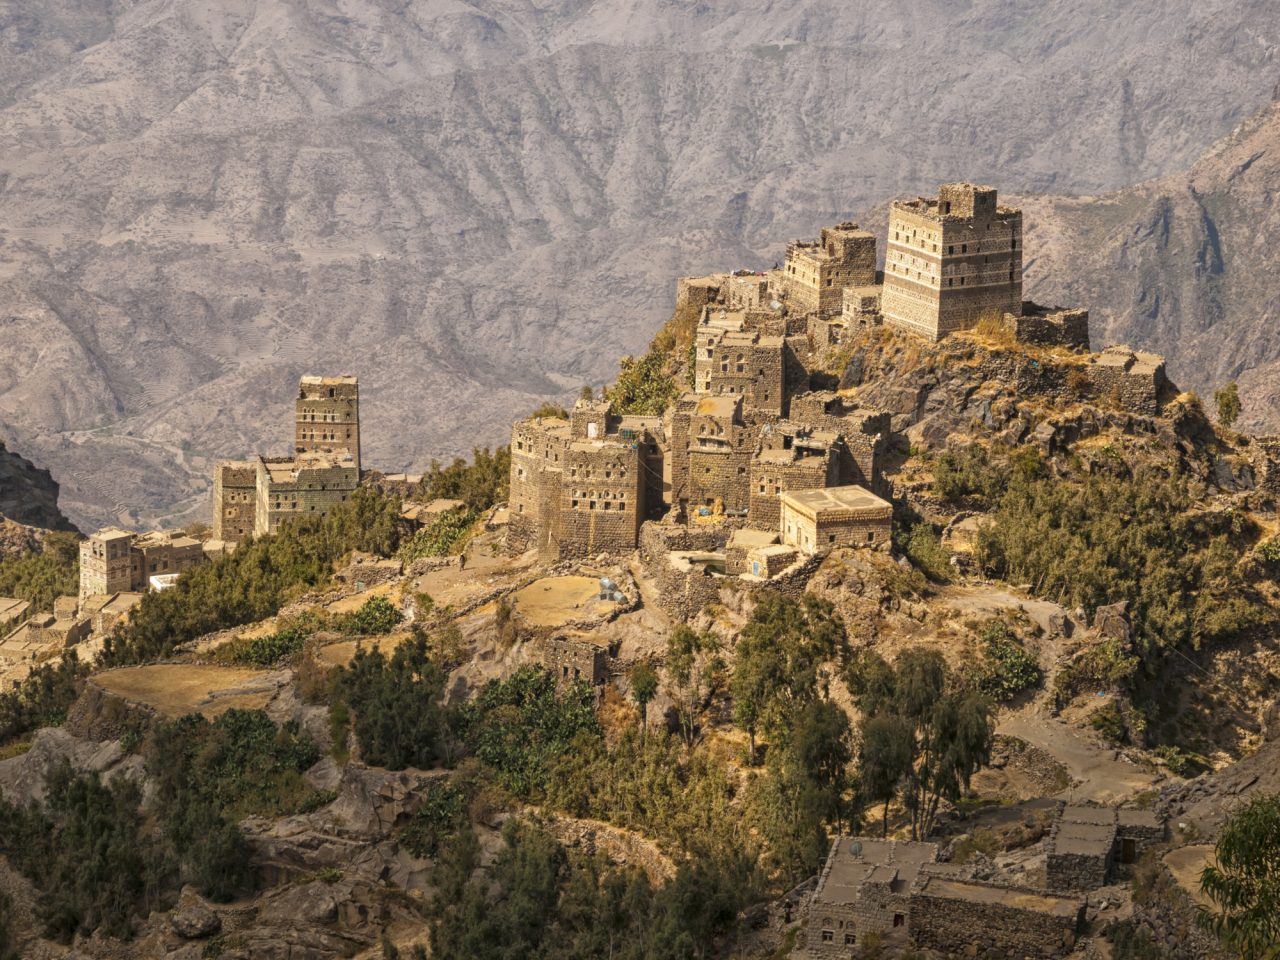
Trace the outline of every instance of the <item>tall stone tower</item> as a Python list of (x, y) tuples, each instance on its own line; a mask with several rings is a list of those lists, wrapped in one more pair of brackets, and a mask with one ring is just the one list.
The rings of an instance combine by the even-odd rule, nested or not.
[(300, 381), (296, 410), (295, 453), (300, 454), (306, 453), (351, 454), (358, 475), (360, 467), (359, 405), (357, 377), (352, 376), (326, 377), (303, 376)]
[(894, 202), (891, 206), (881, 311), (885, 322), (936, 341), (953, 332), (973, 327), (985, 315), (1022, 314), (1022, 211), (998, 206), (995, 188), (964, 183), (942, 184), (937, 199), (922, 198)]

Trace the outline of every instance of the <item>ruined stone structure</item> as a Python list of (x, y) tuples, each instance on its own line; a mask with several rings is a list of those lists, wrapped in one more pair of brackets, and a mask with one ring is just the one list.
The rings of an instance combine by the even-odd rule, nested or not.
[(1099, 888), (1112, 881), (1118, 867), (1134, 863), (1145, 849), (1165, 840), (1165, 827), (1161, 820), (1149, 811), (1063, 805), (1049, 836), (1046, 866), (1046, 884), (1053, 891), (1086, 891)]
[(300, 378), (299, 393), (295, 406), (295, 454), (323, 453), (340, 458), (345, 453), (352, 458), (358, 477), (360, 469), (359, 403), (357, 378), (353, 376), (324, 377), (308, 375)]
[(237, 543), (252, 536), (254, 532), (256, 515), (258, 463), (253, 460), (229, 460), (216, 463), (214, 475), (214, 492), (213, 539), (225, 542)]
[(964, 183), (942, 184), (937, 199), (922, 198), (894, 202), (891, 208), (881, 309), (885, 323), (936, 341), (953, 332), (970, 328), (986, 315), (997, 321), (1005, 314), (1022, 314), (1022, 218), (1019, 210), (997, 206), (996, 189)]
[(782, 292), (790, 311), (797, 313), (814, 312), (826, 316), (842, 312), (844, 287), (872, 285), (876, 282), (876, 256), (874, 236), (850, 221), (823, 229), (819, 238), (811, 241), (795, 241), (788, 246), (782, 272)]
[(171, 532), (135, 533), (116, 528), (103, 528), (80, 543), (80, 576), (79, 597), (82, 602), (92, 596), (146, 591), (150, 577), (162, 574), (177, 574), (205, 562), (205, 554), (199, 541), (181, 534)]
[(1088, 311), (1084, 309), (1047, 308), (1030, 301), (1024, 301), (1020, 315), (1004, 314), (1003, 322), (1011, 335), (1019, 342), (1047, 346), (1061, 346), (1071, 349), (1089, 351), (1090, 345)]
[(946, 955), (988, 958), (1062, 956), (1070, 952), (1084, 923), (1086, 903), (1080, 899), (967, 879), (962, 867), (938, 862), (935, 844), (846, 837), (834, 841), (809, 904), (805, 951), (809, 957), (848, 960), (870, 932), (877, 934), (886, 947), (922, 946), (940, 950)]
[(1090, 357), (1086, 372), (1094, 389), (1114, 402), (1136, 413), (1154, 416), (1160, 412), (1162, 396), (1170, 386), (1165, 371), (1165, 359), (1159, 355), (1132, 350), (1126, 346), (1112, 346)]
[(294, 457), (219, 461), (215, 467), (213, 490), (213, 539), (233, 545), (251, 537), (275, 532), (283, 522), (300, 516), (323, 515), (335, 505), (348, 499), (361, 482), (358, 381), (354, 376), (327, 377), (307, 375), (300, 378), (295, 410)]
[(283, 522), (305, 516), (323, 516), (336, 504), (346, 501), (359, 486), (359, 475), (353, 459), (346, 454), (304, 453), (295, 458), (260, 458), (257, 463), (255, 520), (254, 535), (259, 536), (276, 532)]
[(839, 547), (869, 547), (886, 550), (891, 540), (893, 506), (864, 488), (854, 485), (783, 493), (781, 497), (781, 523), (783, 543), (809, 554), (820, 554)]
[(582, 680), (594, 686), (606, 683), (609, 657), (609, 648), (592, 635), (584, 634), (574, 634), (547, 638), (543, 652), (543, 664), (562, 684)]

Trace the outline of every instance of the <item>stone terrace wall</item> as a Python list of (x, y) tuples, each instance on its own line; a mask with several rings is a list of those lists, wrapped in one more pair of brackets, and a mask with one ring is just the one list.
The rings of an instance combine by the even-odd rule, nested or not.
[(1046, 311), (1024, 304), (1024, 316), (1004, 314), (1003, 322), (1018, 342), (1047, 346), (1059, 346), (1075, 349), (1090, 350), (1088, 310), (1082, 309)]
[[(1058, 957), (1067, 955), (1074, 946), (1084, 917), (1085, 905), (1081, 900), (1079, 912), (1073, 920), (1009, 904), (931, 895), (927, 886), (911, 896), (910, 928), (912, 937), (918, 945), (936, 950), (948, 957), (984, 958), (1004, 960), (1011, 957)], [(969, 885), (980, 885), (968, 880)]]

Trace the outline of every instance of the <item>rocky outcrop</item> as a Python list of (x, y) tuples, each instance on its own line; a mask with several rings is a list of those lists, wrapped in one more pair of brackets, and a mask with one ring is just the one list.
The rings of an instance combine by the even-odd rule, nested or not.
[(0, 550), (9, 540), (18, 543), (32, 534), (20, 535), (21, 531), (6, 528), (5, 519), (19, 525), (41, 529), (74, 531), (75, 528), (58, 507), (59, 487), (47, 470), (38, 468), (30, 461), (9, 449), (0, 441)]
[(144, 774), (143, 761), (140, 755), (126, 753), (118, 741), (101, 742), (76, 736), (65, 728), (43, 728), (34, 734), (30, 748), (26, 752), (0, 762), (0, 792), (11, 802), (22, 804), (44, 800), (48, 776), (66, 761), (77, 772), (98, 772), (108, 779), (122, 776), (141, 781)]

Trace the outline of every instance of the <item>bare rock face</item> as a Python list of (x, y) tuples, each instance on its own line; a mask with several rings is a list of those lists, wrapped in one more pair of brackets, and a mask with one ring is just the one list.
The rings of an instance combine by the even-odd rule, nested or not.
[(37, 468), (32, 462), (5, 447), (0, 441), (0, 552), (19, 552), (20, 546), (30, 549), (39, 539), (21, 528), (27, 527), (56, 530), (71, 530), (75, 529), (58, 508), (59, 486), (47, 470)]
[(121, 776), (140, 781), (144, 774), (142, 756), (125, 754), (118, 741), (101, 742), (78, 737), (63, 728), (42, 728), (33, 735), (31, 748), (21, 755), (0, 761), (0, 791), (12, 802), (21, 804), (44, 801), (47, 780), (50, 774), (66, 760), (77, 772), (98, 772), (108, 779)]
[(221, 930), (221, 920), (213, 910), (201, 903), (194, 902), (178, 906), (171, 914), (170, 921), (175, 934), (185, 939), (198, 939), (212, 936)]

